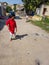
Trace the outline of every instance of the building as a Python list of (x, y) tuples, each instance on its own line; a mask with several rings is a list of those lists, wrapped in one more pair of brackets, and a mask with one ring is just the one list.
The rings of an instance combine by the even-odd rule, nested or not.
[(44, 4), (39, 7), (41, 8), (37, 8), (36, 11), (37, 15), (44, 16), (42, 15), (49, 16), (49, 5), (44, 5)]
[(17, 13), (21, 16), (25, 16), (26, 14), (25, 9), (23, 4), (18, 5), (16, 7)]

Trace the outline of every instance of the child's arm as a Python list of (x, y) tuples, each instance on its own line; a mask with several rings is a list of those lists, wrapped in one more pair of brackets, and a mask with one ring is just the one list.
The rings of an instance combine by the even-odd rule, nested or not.
[(17, 24), (16, 27), (15, 26), (16, 29), (16, 33), (17, 31)]
[(8, 21), (7, 19), (6, 24), (9, 29), (9, 20)]

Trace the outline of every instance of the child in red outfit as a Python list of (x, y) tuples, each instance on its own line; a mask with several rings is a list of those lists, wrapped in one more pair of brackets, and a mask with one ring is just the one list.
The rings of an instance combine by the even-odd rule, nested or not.
[(12, 37), (13, 35), (16, 36), (15, 32), (15, 28), (17, 33), (17, 27), (16, 23), (14, 19), (15, 15), (12, 15), (6, 22), (7, 27), (8, 26), (10, 34), (10, 40), (12, 40)]

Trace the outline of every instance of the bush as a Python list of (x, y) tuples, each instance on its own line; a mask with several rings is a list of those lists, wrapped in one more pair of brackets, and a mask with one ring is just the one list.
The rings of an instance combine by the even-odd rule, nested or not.
[(9, 6), (6, 7), (6, 12), (10, 13), (8, 12), (13, 10), (12, 9), (10, 6)]

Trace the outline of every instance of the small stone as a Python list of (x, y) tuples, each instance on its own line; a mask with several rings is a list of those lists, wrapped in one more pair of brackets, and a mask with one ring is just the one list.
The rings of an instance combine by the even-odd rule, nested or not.
[(39, 36), (39, 34), (37, 33), (34, 34), (37, 36)]
[(37, 41), (37, 39), (33, 39), (36, 41)]

